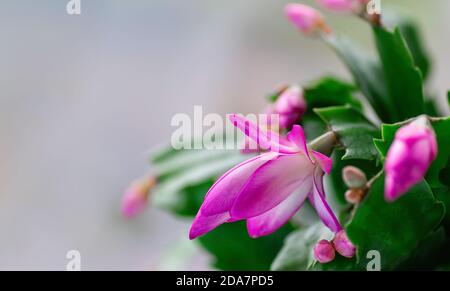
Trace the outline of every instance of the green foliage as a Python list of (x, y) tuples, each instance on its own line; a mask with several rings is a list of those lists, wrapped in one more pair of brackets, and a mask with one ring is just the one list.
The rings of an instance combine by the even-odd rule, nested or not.
[(332, 237), (330, 231), (320, 223), (316, 223), (309, 226), (301, 227), (297, 230), (291, 233), (286, 239), (283, 247), (272, 264), (271, 269), (277, 271), (296, 271), (307, 270), (312, 267), (315, 261), (313, 253), (313, 246), (321, 239), (331, 239)]
[(345, 105), (348, 104), (356, 108), (362, 109), (361, 102), (353, 96), (356, 89), (354, 85), (348, 83), (340, 80), (334, 77), (325, 77), (310, 83), (304, 86), (304, 95), (307, 105), (309, 109), (333, 106)]
[[(331, 239), (329, 231), (319, 223), (306, 227), (301, 228), (291, 233), (286, 240), (285, 244), (272, 265), (272, 270), (365, 270), (368, 262), (365, 255), (371, 250), (376, 250), (380, 252), (382, 270), (404, 269), (407, 258), (415, 258), (420, 265), (430, 264), (436, 266), (431, 262), (426, 260), (433, 254), (433, 248), (442, 247), (445, 242), (442, 230), (434, 233), (443, 217), (445, 209), (442, 203), (435, 199), (427, 183), (423, 182), (413, 188), (404, 196), (394, 203), (387, 203), (384, 198), (384, 178), (382, 174), (375, 180), (367, 197), (358, 208), (353, 218), (347, 227), (347, 232), (351, 241), (357, 246), (358, 251), (356, 259), (347, 259), (338, 255), (334, 261), (328, 264), (316, 264), (312, 255), (312, 249), (319, 239)], [(414, 268), (413, 264), (407, 263), (407, 267)]]
[(450, 91), (448, 91), (447, 94), (447, 100), (450, 107)]
[(380, 252), (382, 270), (393, 270), (402, 262), (410, 256), (418, 246), (421, 241), (429, 235), (436, 229), (443, 218), (445, 210), (444, 205), (435, 199), (428, 184), (425, 181), (413, 187), (410, 191), (393, 203), (386, 202), (384, 198), (384, 175), (380, 175), (373, 184), (366, 198), (360, 205), (357, 210), (353, 219), (347, 228), (347, 233), (351, 241), (357, 246), (358, 254), (358, 263), (362, 269), (367, 263), (365, 256), (371, 250), (376, 250)]
[(341, 256), (337, 253), (335, 258), (332, 262), (325, 264), (321, 264), (316, 261), (309, 269), (309, 271), (362, 271), (356, 263), (356, 258), (348, 258)]
[(337, 37), (326, 39), (327, 43), (333, 48), (352, 74), (354, 80), (362, 94), (364, 95), (380, 119), (385, 122), (391, 122), (392, 118), (393, 110), (390, 106), (390, 102), (388, 97), (385, 79), (381, 65), (374, 57), (368, 55), (360, 48), (348, 39)]
[(434, 188), (433, 191), (434, 195), (435, 193), (436, 198), (444, 204), (446, 208), (446, 213), (442, 224), (444, 228), (448, 231), (450, 231), (450, 187), (448, 186), (443, 187)]
[(400, 18), (397, 22), (398, 27), (406, 42), (409, 49), (414, 60), (415, 65), (419, 68), (422, 73), (423, 79), (427, 80), (430, 74), (432, 66), (431, 62), (431, 58), (424, 44), (423, 39), (418, 26), (411, 19), (407, 18)]
[(449, 257), (448, 253), (449, 241), (446, 237), (446, 232), (442, 227), (437, 230), (429, 235), (423, 240), (409, 257), (397, 267), (398, 270), (419, 271), (429, 270), (433, 270), (443, 262), (447, 261)]
[(292, 227), (288, 224), (283, 227), (271, 235), (256, 239), (252, 239), (248, 235), (245, 222), (236, 222), (234, 223), (227, 223), (222, 225), (198, 239), (200, 243), (214, 258), (213, 266), (218, 269), (228, 271), (264, 271), (269, 270), (271, 263), (281, 248), (285, 237), (292, 231)]
[(315, 111), (328, 125), (330, 130), (336, 133), (341, 144), (345, 149), (345, 154), (341, 159), (362, 159), (371, 160), (376, 159), (378, 155), (373, 143), (373, 138), (378, 137), (378, 129), (365, 117), (361, 111), (347, 105), (348, 106), (342, 106), (317, 109)]
[(314, 112), (315, 108), (344, 105), (348, 104), (356, 108), (361, 108), (362, 106), (360, 101), (354, 97), (355, 86), (340, 80), (334, 77), (325, 77), (311, 83), (304, 85), (304, 95), (307, 105), (307, 111), (304, 116), (301, 123), (303, 127), (308, 140), (312, 140), (324, 133), (326, 130), (326, 125), (322, 119)]
[(374, 27), (373, 29), (376, 42), (385, 77), (389, 99), (389, 106), (395, 110), (391, 110), (395, 122), (405, 120), (409, 118), (417, 116), (424, 113), (424, 102), (423, 81), (421, 72), (415, 65), (412, 55), (399, 29), (396, 29), (392, 32), (382, 27)]
[(307, 140), (309, 141), (313, 140), (321, 135), (326, 132), (327, 128), (327, 127), (323, 120), (313, 112), (307, 112), (303, 117), (301, 124), (304, 130)]
[(434, 99), (430, 98), (428, 99), (426, 99), (424, 104), (425, 108), (425, 114), (429, 116), (440, 116), (440, 111), (437, 103)]
[(171, 151), (163, 149), (165, 155), (160, 155), (154, 164), (155, 170), (158, 173), (159, 179), (158, 187), (153, 190), (152, 196), (152, 203), (159, 207), (183, 216), (195, 216), (200, 206), (207, 191), (218, 177), (234, 166), (248, 157), (242, 155), (238, 152), (232, 151)]

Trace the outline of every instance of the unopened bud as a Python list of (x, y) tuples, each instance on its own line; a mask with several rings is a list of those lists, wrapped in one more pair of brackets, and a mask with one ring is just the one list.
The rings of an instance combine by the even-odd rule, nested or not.
[(295, 3), (290, 3), (285, 8), (285, 13), (287, 17), (294, 26), (301, 31), (307, 35), (311, 35), (318, 32), (322, 32), (329, 33), (331, 32), (330, 28), (326, 25), (320, 12), (313, 8), (309, 6)]
[(356, 252), (356, 247), (352, 244), (344, 230), (341, 230), (341, 231), (337, 233), (333, 241), (333, 244), (336, 251), (341, 255), (348, 258), (353, 258)]
[(355, 167), (351, 166), (348, 166), (343, 169), (343, 179), (348, 188), (353, 189), (362, 189), (366, 188), (367, 180), (366, 175), (359, 169)]
[(156, 179), (153, 177), (146, 177), (132, 183), (129, 187), (125, 192), (122, 202), (121, 209), (122, 215), (127, 218), (132, 218), (142, 212), (146, 207), (148, 202), (148, 198), (150, 190), (156, 185)]
[(316, 245), (314, 248), (314, 256), (317, 261), (323, 264), (328, 263), (334, 260), (335, 256), (335, 250), (332, 243), (326, 240), (320, 240)]
[(359, 189), (349, 189), (345, 194), (345, 198), (348, 203), (353, 204), (359, 204), (363, 199), (365, 195), (365, 190)]
[(285, 129), (290, 129), (303, 115), (306, 111), (306, 102), (303, 95), (303, 89), (298, 86), (293, 86), (289, 87), (280, 94), (274, 105), (274, 113), (279, 115), (279, 122), (280, 128)]
[(335, 12), (352, 12), (354, 11), (355, 1), (353, 0), (316, 0), (317, 3), (325, 8)]
[(437, 156), (438, 148), (436, 136), (434, 131), (427, 118), (422, 116), (410, 123), (402, 127), (396, 132), (394, 140), (388, 152), (385, 164), (386, 177), (385, 188), (385, 196), (386, 200), (391, 202), (397, 199), (404, 194), (408, 192), (411, 187), (420, 182), (424, 178), (431, 164)]

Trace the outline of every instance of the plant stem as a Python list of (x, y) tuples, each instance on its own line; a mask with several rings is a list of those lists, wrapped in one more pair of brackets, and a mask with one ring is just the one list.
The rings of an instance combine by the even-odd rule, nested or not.
[(311, 149), (321, 153), (325, 155), (330, 155), (335, 147), (338, 143), (337, 136), (333, 131), (328, 131), (328, 132), (320, 136), (314, 140), (309, 143), (308, 147)]

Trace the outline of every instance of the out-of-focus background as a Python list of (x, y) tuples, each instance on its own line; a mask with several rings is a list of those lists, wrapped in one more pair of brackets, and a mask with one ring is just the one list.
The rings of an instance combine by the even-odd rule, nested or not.
[[(283, 15), (284, 0), (128, 0), (81, 0), (82, 12), (78, 17), (66, 14), (67, 0), (1, 0), (0, 8), (0, 270), (64, 270), (67, 262), (66, 253), (73, 249), (81, 251), (83, 270), (117, 270), (193, 268), (204, 268), (208, 259), (205, 255), (196, 256), (185, 266), (176, 265), (170, 251), (185, 242), (190, 221), (178, 219), (152, 207), (135, 220), (126, 221), (120, 216), (119, 208), (122, 192), (130, 181), (148, 170), (146, 151), (153, 146), (167, 141), (174, 129), (170, 125), (171, 116), (181, 112), (193, 114), (193, 105), (204, 105), (204, 113), (258, 112), (265, 104), (264, 96), (279, 84), (310, 80), (327, 73), (349, 75), (333, 53), (322, 42), (303, 37), (288, 24)], [(421, 25), (428, 49), (433, 53), (434, 69), (432, 88), (443, 104), (446, 91), (450, 86), (449, 27), (450, 0), (382, 0), (382, 8), (396, 6), (400, 11), (414, 16)], [(326, 14), (332, 26), (340, 33), (348, 34), (370, 50), (372, 46), (370, 30), (356, 18)]]

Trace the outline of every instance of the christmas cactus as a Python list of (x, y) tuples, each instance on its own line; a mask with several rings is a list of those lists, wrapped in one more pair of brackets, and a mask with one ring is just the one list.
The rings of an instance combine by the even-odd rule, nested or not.
[(185, 235), (196, 242), (214, 257), (212, 268), (223, 270), (365, 270), (444, 269), (450, 267), (450, 209), (450, 117), (443, 117), (445, 109), (438, 107), (428, 90), (431, 62), (414, 21), (384, 11), (380, 12), (368, 0), (318, 0), (317, 4), (328, 11), (340, 13), (341, 17), (359, 17), (362, 24), (371, 26), (376, 52), (368, 53), (330, 27), (322, 13), (314, 8), (298, 3), (288, 4), (284, 12), (288, 23), (312, 41), (322, 41), (333, 50), (346, 66), (353, 78), (349, 82), (333, 76), (324, 76), (316, 80), (284, 86), (268, 97), (266, 113), (279, 119), (263, 126), (238, 114), (227, 115), (227, 122), (246, 135), (244, 150), (175, 148), (171, 145), (153, 152), (151, 158), (152, 174), (133, 183), (124, 196), (122, 208), (124, 216), (133, 217), (143, 210), (148, 203), (190, 220), (193, 225)]

